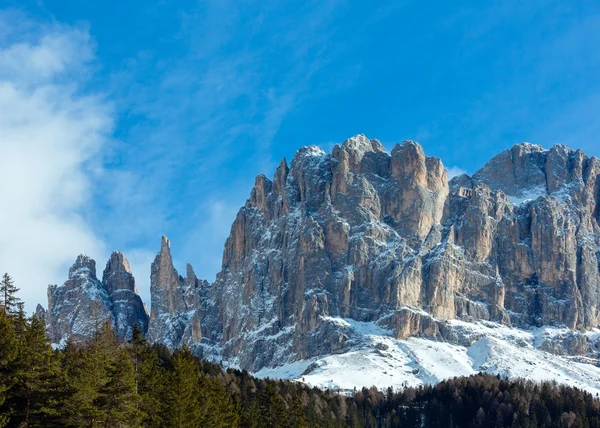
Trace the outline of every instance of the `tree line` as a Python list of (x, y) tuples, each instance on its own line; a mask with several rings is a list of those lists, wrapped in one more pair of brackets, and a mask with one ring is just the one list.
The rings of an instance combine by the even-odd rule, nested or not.
[(435, 386), (380, 391), (374, 387), (357, 391), (350, 396), (310, 387), (298, 382), (255, 378), (245, 371), (223, 369), (216, 364), (199, 359), (186, 347), (173, 351), (162, 346), (148, 344), (136, 326), (128, 343), (118, 343), (110, 323), (99, 326), (88, 341), (76, 343), (68, 342), (64, 348), (54, 350), (48, 340), (44, 318), (26, 317), (16, 295), (17, 289), (9, 276), (5, 274), (0, 285), (0, 427), (215, 427), (286, 428), (320, 427), (324, 428), (435, 427), (600, 427), (600, 400), (587, 392), (553, 383), (538, 383), (522, 380), (511, 380), (485, 374), (447, 380)]

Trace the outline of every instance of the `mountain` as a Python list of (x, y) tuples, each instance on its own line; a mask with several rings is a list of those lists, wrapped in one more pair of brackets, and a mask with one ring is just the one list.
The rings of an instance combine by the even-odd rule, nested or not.
[(138, 294), (128, 261), (122, 253), (114, 251), (108, 261), (101, 281), (96, 278), (96, 262), (84, 254), (79, 255), (69, 271), (68, 279), (61, 286), (53, 285), (48, 286), (48, 309), (46, 313), (39, 305), (35, 315), (39, 316), (43, 313), (47, 320), (49, 335), (54, 343), (63, 343), (70, 337), (77, 339), (88, 337), (103, 323), (107, 321), (111, 323), (119, 339), (123, 340), (131, 337), (133, 325), (137, 324), (145, 333), (148, 328), (149, 318), (143, 303)]
[(163, 235), (160, 250), (151, 266), (151, 310), (150, 327), (148, 333), (148, 337), (151, 342), (157, 342), (173, 348), (178, 348), (184, 343), (197, 343), (202, 339), (201, 314), (202, 302), (206, 300), (206, 296), (210, 285), (206, 280), (202, 281), (197, 278), (191, 265), (187, 265), (186, 279), (179, 275), (173, 264), (170, 249), (170, 241)]
[[(358, 135), (335, 147), (330, 155), (314, 146), (300, 148), (289, 165), (283, 158), (272, 180), (259, 174), (249, 199), (237, 214), (224, 248), (222, 268), (213, 284), (198, 280), (189, 265), (184, 279), (173, 267), (169, 241), (163, 237), (161, 249), (152, 266), (150, 339), (176, 348), (186, 342), (198, 355), (261, 374), (292, 378), (314, 378), (315, 384), (343, 387), (377, 381), (397, 385), (435, 382), (450, 376), (480, 371), (554, 379), (595, 389), (600, 380), (600, 371), (590, 364), (598, 364), (600, 309), (600, 160), (560, 145), (547, 150), (525, 142), (497, 155), (472, 176), (462, 175), (449, 180), (441, 160), (426, 156), (419, 144), (407, 140), (388, 153), (378, 141)], [(351, 370), (349, 383), (338, 376)], [(382, 371), (392, 373), (381, 379)]]

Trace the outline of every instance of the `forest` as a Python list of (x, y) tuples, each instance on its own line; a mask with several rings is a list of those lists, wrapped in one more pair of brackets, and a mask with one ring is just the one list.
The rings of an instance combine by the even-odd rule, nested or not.
[(176, 350), (147, 343), (138, 327), (127, 343), (118, 343), (110, 323), (98, 324), (87, 342), (68, 342), (63, 349), (54, 350), (48, 341), (44, 318), (26, 316), (11, 278), (5, 274), (0, 285), (0, 427), (245, 427), (249, 428), (360, 427), (600, 427), (600, 400), (587, 392), (553, 383), (537, 383), (525, 380), (511, 380), (487, 374), (450, 379), (433, 386), (381, 391), (374, 387), (356, 391), (351, 395), (313, 388), (299, 382), (255, 378), (245, 371), (222, 369), (219, 365), (199, 359), (186, 347)]

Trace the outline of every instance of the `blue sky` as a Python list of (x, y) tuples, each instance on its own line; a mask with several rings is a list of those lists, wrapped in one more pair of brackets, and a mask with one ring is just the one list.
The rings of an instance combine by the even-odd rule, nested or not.
[(169, 235), (179, 271), (190, 261), (200, 277), (212, 280), (220, 265), (223, 244), (235, 214), (247, 198), (257, 173), (271, 175), (282, 156), (290, 160), (299, 146), (316, 144), (327, 150), (358, 132), (380, 140), (389, 149), (406, 138), (421, 142), (427, 154), (440, 157), (448, 168), (473, 172), (496, 153), (524, 140), (548, 147), (559, 142), (600, 156), (600, 4), (596, 1), (398, 1), (394, 2), (314, 1), (203, 1), (115, 2), (54, 0), (0, 1), (0, 116), (0, 179), (16, 184), (0, 189), (0, 197), (16, 205), (14, 212), (0, 214), (0, 269), (12, 272), (31, 308), (37, 300), (45, 304), (46, 284), (64, 281), (68, 267), (81, 251), (95, 257), (100, 272), (111, 250), (122, 250), (131, 261), (142, 296), (148, 301), (149, 265), (159, 247), (161, 234)]

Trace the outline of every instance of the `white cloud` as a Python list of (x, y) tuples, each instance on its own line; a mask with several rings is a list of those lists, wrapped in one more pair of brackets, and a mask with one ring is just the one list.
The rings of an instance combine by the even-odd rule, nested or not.
[[(90, 205), (94, 175), (101, 164), (100, 151), (107, 141), (113, 127), (110, 107), (101, 97), (82, 94), (88, 62), (93, 58), (93, 47), (86, 31), (58, 25), (44, 26), (29, 21), (24, 25), (23, 17), (0, 13), (0, 204), (0, 270), (9, 272), (13, 277), (28, 310), (32, 310), (38, 302), (46, 306), (46, 288), (49, 283), (59, 283), (64, 281), (68, 267), (79, 253), (84, 252), (96, 257), (105, 254), (104, 245), (85, 222), (85, 213)], [(98, 271), (104, 267), (99, 262)]]
[(463, 169), (459, 167), (453, 166), (449, 166), (451, 167), (447, 167), (446, 169), (448, 173), (448, 178), (449, 180), (455, 177), (463, 174), (467, 174), (467, 172)]

